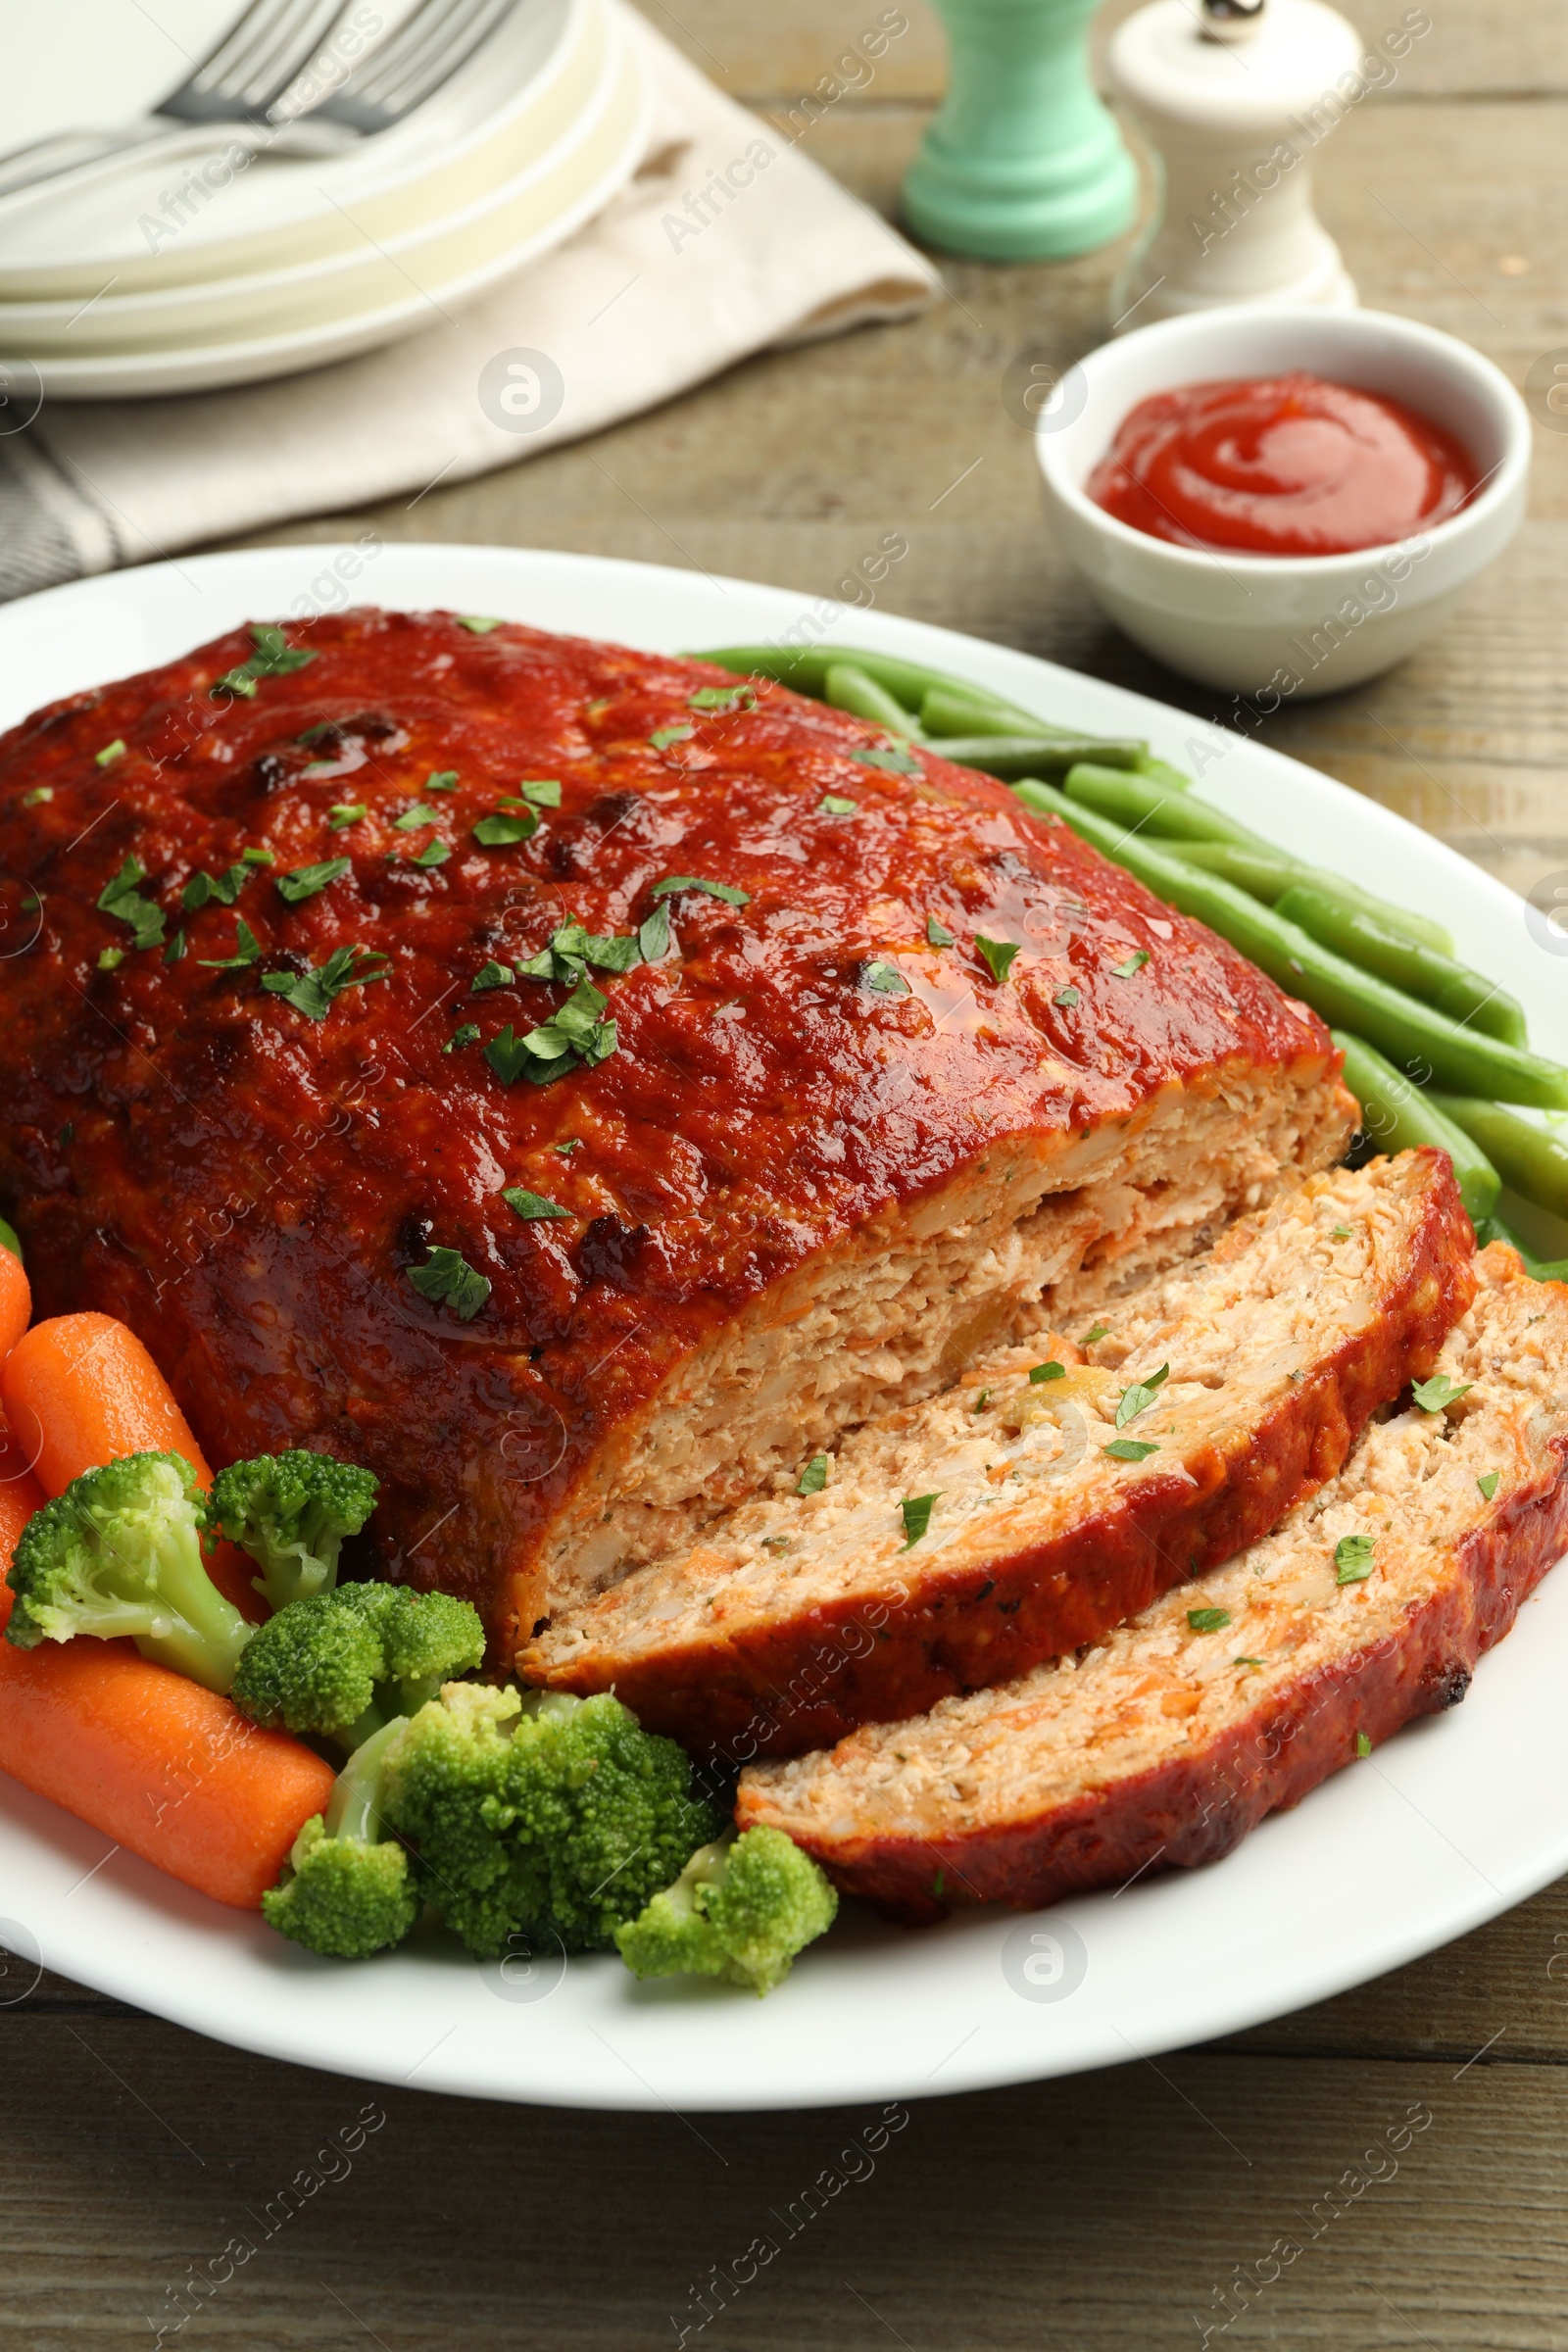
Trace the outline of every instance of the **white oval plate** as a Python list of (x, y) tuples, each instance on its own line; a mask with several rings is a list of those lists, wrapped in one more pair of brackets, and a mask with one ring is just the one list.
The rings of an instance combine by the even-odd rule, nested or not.
[[(765, 2003), (698, 1984), (636, 1984), (613, 1957), (480, 1967), (434, 1940), (356, 1967), (319, 1962), (285, 1945), (257, 1921), (193, 1895), (45, 1803), (0, 1781), (0, 1942), (97, 1988), (225, 2042), (316, 2067), (471, 2096), (611, 2108), (749, 2109), (906, 2098), (1058, 2076), (1232, 2033), (1337, 1992), (1427, 1952), (1520, 1901), (1568, 1869), (1568, 1578), (1556, 1577), (1527, 1605), (1515, 1634), (1483, 1663), (1463, 1707), (1418, 1723), (1257, 1832), (1225, 1861), (1025, 1916), (988, 1910), (913, 1934), (848, 1917)], [(0, 609), (0, 726), (42, 702), (173, 657), (246, 618), (285, 617), (358, 602), (479, 612), (662, 651), (774, 638), (845, 640), (951, 669), (1069, 726), (1148, 736), (1157, 754), (1203, 772), (1203, 793), (1292, 850), (1367, 879), (1450, 924), (1462, 953), (1524, 1000), (1541, 1049), (1568, 1058), (1568, 1005), (1555, 962), (1531, 940), (1520, 900), (1439, 843), (1312, 769), (1124, 690), (945, 629), (737, 580), (553, 552), (400, 544), (376, 554), (318, 545), (199, 558), (74, 583)]]

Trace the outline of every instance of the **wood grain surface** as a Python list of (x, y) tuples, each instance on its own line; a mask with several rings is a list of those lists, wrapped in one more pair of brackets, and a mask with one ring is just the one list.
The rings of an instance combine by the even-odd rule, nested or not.
[[(382, 2090), (241, 2056), (54, 1980), (0, 1979), (0, 2349), (144, 2344), (186, 2312), (181, 2338), (254, 2348), (630, 2348), (692, 2341), (717, 2352), (795, 2352), (796, 2347), (1154, 2352), (1181, 2345), (1435, 2346), (1466, 2352), (1568, 2346), (1568, 1884), (1378, 1984), (1218, 2045), (1072, 2082), (912, 2105), (873, 2159), (860, 2136), (879, 2111), (749, 2117), (560, 2115)], [(1063, 661), (1212, 715), (1217, 703), (1151, 664), (1088, 609), (1044, 532), (1027, 437), (1008, 412), (1008, 368), (1037, 347), (1066, 359), (1101, 339), (1115, 252), (1051, 270), (949, 264), (949, 296), (917, 321), (755, 362), (648, 417), (464, 487), (257, 536), (252, 545), (374, 527), (387, 536), (532, 544), (697, 565), (826, 593), (886, 529), (909, 541), (885, 589), (887, 605)], [(1430, 0), (1431, 24), (1389, 92), (1357, 109), (1319, 161), (1320, 203), (1367, 301), (1444, 325), (1489, 352), (1519, 384), (1537, 356), (1568, 344), (1561, 180), (1568, 144), (1568, 12), (1555, 0)], [(1514, 548), (1432, 647), (1370, 688), (1282, 714), (1265, 737), (1397, 809), (1522, 890), (1568, 861), (1568, 434), (1540, 428), (1532, 518)], [(647, 14), (734, 95), (780, 121), (879, 11), (865, 0), (643, 0)], [(887, 212), (942, 79), (941, 33), (919, 0), (904, 0), (910, 22), (867, 86), (829, 109), (807, 150)], [(780, 2251), (727, 2306), (694, 2299), (764, 2230)], [(199, 2302), (181, 2283), (238, 2237), (256, 2249)], [(283, 2187), (309, 2167), (338, 2175), (284, 2219)], [(824, 2173), (841, 2184), (810, 2221), (780, 2229)], [(1395, 0), (1348, 0), (1365, 34), (1396, 21)]]

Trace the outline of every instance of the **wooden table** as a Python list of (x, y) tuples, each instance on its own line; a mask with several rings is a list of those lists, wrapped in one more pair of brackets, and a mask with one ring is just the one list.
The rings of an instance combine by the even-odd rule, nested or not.
[[(915, 2105), (897, 2136), (695, 2341), (717, 2352), (828, 2346), (1160, 2352), (1238, 2313), (1216, 2344), (1556, 2348), (1568, 2343), (1568, 1885), (1398, 1975), (1229, 2042), (1067, 2082)], [(250, 2059), (50, 1980), (0, 2013), (0, 2347), (143, 2344), (181, 2309), (179, 2282), (249, 2227), (368, 2101), (386, 2120), (182, 2331), (248, 2349), (664, 2346), (699, 2316), (690, 2291), (804, 2192), (865, 2126), (858, 2111), (747, 2118), (553, 2114), (386, 2091)], [(584, 444), (466, 486), (269, 536), (382, 534), (539, 544), (701, 565), (825, 593), (890, 528), (910, 545), (885, 588), (889, 606), (1054, 657), (1211, 714), (1220, 706), (1147, 663), (1091, 612), (1044, 534), (1027, 440), (1002, 399), (1006, 365), (1032, 341), (1077, 351), (1098, 340), (1113, 255), (1055, 269), (950, 267), (951, 296), (920, 321), (753, 364), (667, 409)], [(1433, 29), (1415, 44), (1393, 92), (1358, 109), (1321, 160), (1322, 206), (1368, 302), (1439, 322), (1490, 352), (1515, 380), (1568, 334), (1561, 184), (1568, 126), (1568, 14), (1557, 0), (1432, 0)], [(1563, 608), (1568, 584), (1568, 436), (1542, 431), (1532, 521), (1463, 613), (1424, 655), (1369, 688), (1282, 715), (1267, 738), (1415, 818), (1522, 890), (1568, 860)], [(650, 15), (736, 95), (778, 118), (878, 12), (869, 0), (644, 0)], [(917, 0), (868, 89), (828, 109), (808, 151), (886, 210), (941, 82), (941, 42)], [(1328, 2223), (1327, 2191), (1412, 2108), (1423, 2119), (1396, 2171)], [(1395, 0), (1352, 0), (1368, 35), (1396, 21)], [(1270, 2249), (1306, 2232), (1318, 2202), (1319, 2234), (1294, 2261)]]

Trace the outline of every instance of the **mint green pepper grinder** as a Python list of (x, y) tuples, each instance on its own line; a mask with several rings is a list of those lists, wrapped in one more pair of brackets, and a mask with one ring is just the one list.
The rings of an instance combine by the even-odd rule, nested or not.
[(916, 235), (940, 249), (999, 261), (1065, 260), (1111, 241), (1132, 223), (1137, 194), (1135, 167), (1111, 117), (1092, 87), (1086, 32), (1096, 0), (934, 0), (950, 33), (951, 67), (949, 91), (904, 182), (905, 213)]

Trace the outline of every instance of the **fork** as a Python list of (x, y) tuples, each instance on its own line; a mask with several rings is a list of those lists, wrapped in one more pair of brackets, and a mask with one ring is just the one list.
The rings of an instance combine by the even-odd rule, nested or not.
[(120, 132), (60, 132), (0, 159), (0, 199), (107, 175), (128, 155), (152, 153), (174, 162), (187, 153), (212, 151), (215, 130), (226, 131), (231, 145), (287, 155), (334, 153), (393, 126), (444, 86), (521, 0), (419, 0), (389, 34), (374, 8), (352, 0), (253, 0), (209, 55), (142, 122)]

